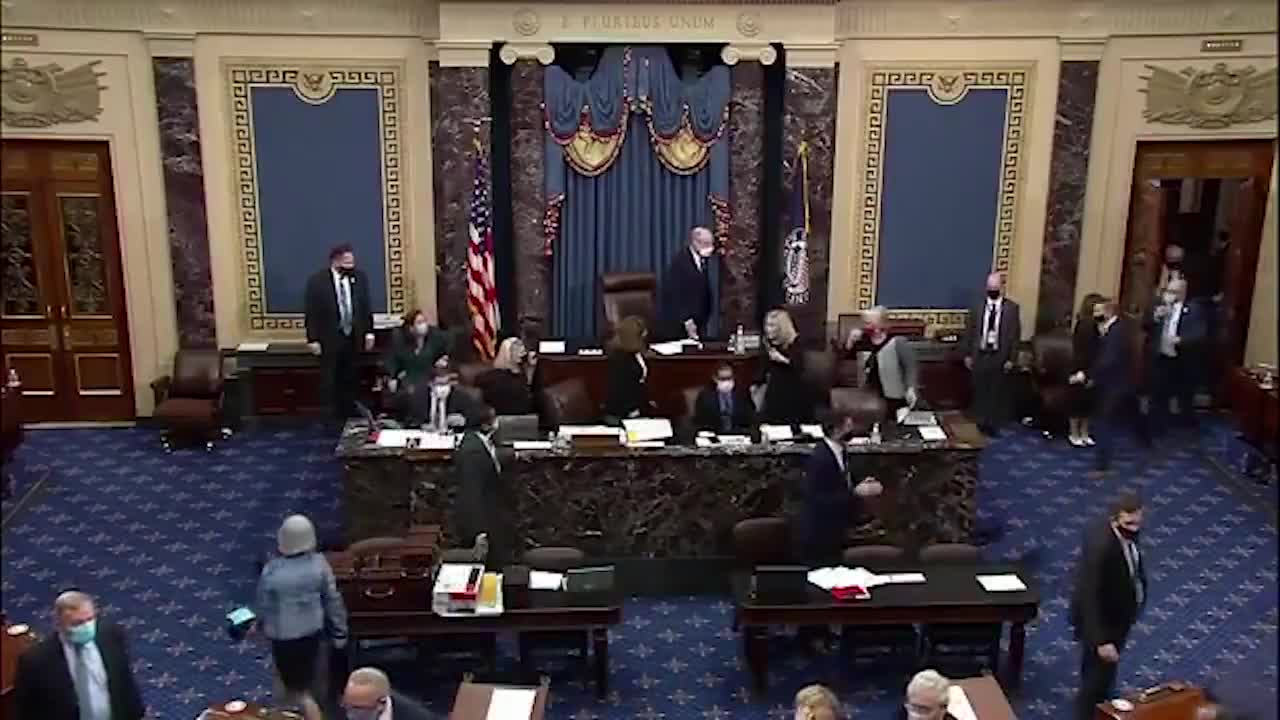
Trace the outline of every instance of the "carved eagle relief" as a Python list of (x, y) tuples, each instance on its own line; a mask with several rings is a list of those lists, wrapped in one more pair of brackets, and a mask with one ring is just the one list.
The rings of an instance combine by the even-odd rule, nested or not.
[(1215, 129), (1237, 124), (1258, 122), (1275, 117), (1277, 113), (1277, 68), (1259, 72), (1252, 65), (1233, 71), (1224, 63), (1216, 63), (1210, 70), (1200, 70), (1188, 67), (1177, 73), (1151, 64), (1145, 67), (1152, 73), (1144, 78), (1147, 87), (1140, 91), (1146, 95), (1145, 119), (1152, 122), (1190, 126), (1194, 128)]
[(32, 67), (23, 58), (15, 58), (12, 64), (0, 73), (0, 105), (3, 123), (10, 126), (30, 128), (45, 127), (60, 123), (79, 122), (95, 120), (103, 111), (100, 103), (101, 91), (106, 88), (97, 81), (105, 75), (95, 70), (100, 61), (95, 61), (67, 70), (54, 63)]

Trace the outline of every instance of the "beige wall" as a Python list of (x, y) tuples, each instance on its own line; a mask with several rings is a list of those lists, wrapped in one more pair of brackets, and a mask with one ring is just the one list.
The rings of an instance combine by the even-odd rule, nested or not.
[[(136, 413), (149, 416), (154, 401), (149, 383), (169, 371), (178, 344), (156, 105), (151, 59), (143, 36), (137, 33), (41, 31), (39, 47), (6, 49), (0, 54), (6, 67), (18, 56), (32, 65), (56, 63), (67, 69), (100, 60), (101, 84), (106, 86), (101, 95), (102, 114), (94, 121), (60, 124), (38, 129), (3, 128), (3, 137), (75, 140), (104, 140), (109, 142), (118, 231), (121, 246)], [(6, 26), (6, 33), (19, 31)]]
[(1247, 364), (1267, 363), (1274, 367), (1280, 364), (1277, 348), (1277, 332), (1280, 316), (1277, 306), (1278, 284), (1278, 265), (1277, 212), (1280, 207), (1280, 198), (1277, 194), (1277, 175), (1280, 170), (1280, 156), (1273, 158), (1272, 171), (1265, 218), (1262, 231), (1261, 248), (1251, 311), (1245, 358)]

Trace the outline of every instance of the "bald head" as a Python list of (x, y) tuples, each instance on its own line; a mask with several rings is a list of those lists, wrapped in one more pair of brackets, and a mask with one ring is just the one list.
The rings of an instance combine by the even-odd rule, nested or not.
[(1180, 264), (1184, 258), (1184, 250), (1181, 246), (1174, 244), (1170, 244), (1165, 249), (1165, 260), (1167, 264), (1174, 265)]
[(1004, 289), (1004, 277), (1002, 273), (994, 272), (988, 275), (986, 279), (986, 288), (987, 292), (994, 291), (998, 293), (1002, 293)]
[(377, 668), (369, 667), (364, 667), (354, 670), (350, 675), (343, 696), (343, 706), (350, 710), (366, 709), (371, 710), (379, 708), (384, 699), (390, 695), (391, 689), (387, 675)]

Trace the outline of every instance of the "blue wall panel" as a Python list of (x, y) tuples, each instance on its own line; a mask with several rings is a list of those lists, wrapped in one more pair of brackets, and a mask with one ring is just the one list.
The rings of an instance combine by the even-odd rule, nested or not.
[(267, 313), (302, 313), (306, 277), (326, 265), (328, 249), (343, 242), (354, 246), (358, 264), (368, 275), (374, 312), (386, 311), (387, 301), (379, 94), (376, 88), (342, 88), (323, 104), (315, 105), (302, 101), (290, 87), (253, 87), (251, 99), (266, 306)]
[(954, 105), (941, 105), (932, 100), (925, 89), (893, 89), (887, 93), (881, 200), (876, 302), (889, 308), (932, 309), (967, 308), (981, 291), (984, 277), (990, 272), (998, 211), (1007, 90), (970, 88), (964, 98)]

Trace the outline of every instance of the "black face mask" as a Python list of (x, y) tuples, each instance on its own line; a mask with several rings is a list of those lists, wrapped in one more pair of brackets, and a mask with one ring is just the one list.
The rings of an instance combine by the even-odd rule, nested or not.
[(355, 267), (339, 267), (338, 272), (342, 275), (348, 277), (354, 276), (355, 272)]
[(1100, 325), (1104, 323), (1107, 319), (1105, 315), (1098, 314), (1093, 316), (1093, 320)]
[(1000, 298), (1000, 290), (994, 290), (988, 289), (986, 292), (987, 297), (993, 300)]
[(1141, 531), (1132, 531), (1120, 526), (1116, 526), (1117, 531), (1124, 539), (1131, 541), (1136, 541), (1139, 537)]

